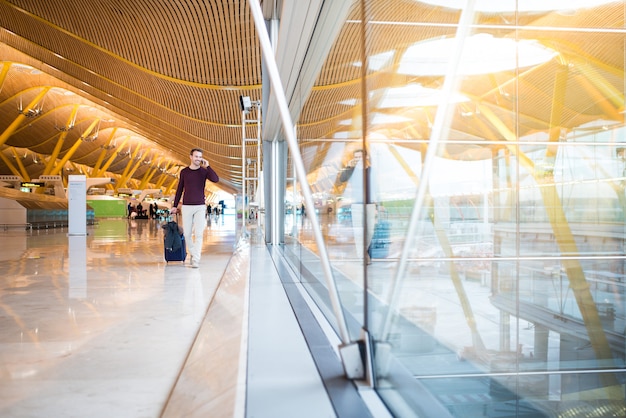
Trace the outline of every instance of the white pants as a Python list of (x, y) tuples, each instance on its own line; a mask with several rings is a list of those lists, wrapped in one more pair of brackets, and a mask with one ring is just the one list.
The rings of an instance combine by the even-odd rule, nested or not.
[(201, 257), (201, 252), (203, 244), (203, 236), (206, 225), (206, 220), (205, 216), (206, 212), (206, 205), (182, 205), (182, 213), (183, 229), (188, 251), (195, 261), (199, 262)]
[[(364, 256), (364, 248), (366, 252), (372, 240), (376, 221), (376, 204), (373, 203), (369, 204), (351, 204), (351, 215), (354, 235), (354, 239), (357, 257), (362, 259)], [(364, 207), (366, 208), (367, 218), (367, 232), (365, 236), (365, 246), (363, 241), (364, 219), (363, 213)]]

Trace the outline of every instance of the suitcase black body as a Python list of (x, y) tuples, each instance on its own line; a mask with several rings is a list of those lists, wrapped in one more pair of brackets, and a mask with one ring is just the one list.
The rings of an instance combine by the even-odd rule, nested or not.
[(186, 258), (186, 242), (184, 237), (181, 233), (181, 247), (177, 251), (173, 251), (166, 248), (164, 248), (164, 255), (166, 262), (175, 261), (180, 261), (184, 262)]
[[(165, 234), (164, 235), (164, 257), (166, 262), (175, 261), (180, 261), (184, 262), (186, 258), (186, 241), (183, 233), (179, 232), (178, 226), (176, 222), (170, 221), (164, 227)], [(166, 243), (168, 240), (167, 233), (180, 233), (181, 245), (179, 249), (173, 250), (166, 245)]]
[(375, 226), (373, 238), (368, 251), (371, 258), (384, 258), (388, 257), (389, 253), (389, 249), (391, 241), (390, 238), (390, 230), (391, 226), (389, 221), (385, 220), (380, 220)]

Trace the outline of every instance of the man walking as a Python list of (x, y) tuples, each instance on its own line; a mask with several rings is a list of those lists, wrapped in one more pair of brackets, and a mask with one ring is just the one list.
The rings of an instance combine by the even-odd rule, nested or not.
[(204, 230), (206, 226), (206, 210), (204, 190), (206, 180), (217, 183), (219, 178), (215, 171), (209, 166), (209, 162), (203, 158), (203, 151), (198, 148), (193, 148), (190, 153), (190, 165), (180, 171), (178, 184), (172, 208), (171, 213), (175, 215), (179, 211), (178, 206), (182, 198), (182, 207), (183, 229), (187, 242), (188, 251), (191, 258), (191, 266), (198, 269), (201, 256)]

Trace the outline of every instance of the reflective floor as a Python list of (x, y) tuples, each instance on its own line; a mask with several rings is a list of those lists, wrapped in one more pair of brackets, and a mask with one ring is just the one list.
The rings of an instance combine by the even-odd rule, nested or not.
[[(1, 231), (0, 252), (3, 273), (0, 294), (0, 417), (98, 417), (221, 416), (290, 417), (305, 404), (310, 405), (301, 416), (335, 416), (296, 321), (285, 306), (289, 306), (280, 282), (273, 284), (272, 269), (262, 264), (256, 266), (252, 287), (257, 289), (255, 333), (247, 334), (247, 294), (250, 250), (238, 261), (236, 245), (237, 226), (233, 215), (212, 220), (205, 231), (203, 254), (199, 270), (179, 262), (165, 263), (163, 253), (163, 233), (159, 223), (152, 220), (102, 220), (88, 230), (88, 236), (68, 236), (66, 229), (30, 231), (15, 229)], [(263, 261), (263, 245), (255, 251)], [(298, 370), (299, 379), (293, 380), (293, 370)], [(264, 323), (272, 333), (263, 333)], [(272, 392), (283, 399), (278, 403)], [(265, 298), (271, 298), (272, 304), (264, 303)], [(251, 354), (247, 359), (246, 343)]]
[(158, 222), (149, 220), (129, 221), (125, 220), (104, 220), (90, 230), (88, 237), (68, 236), (66, 230), (54, 229), (29, 232), (15, 229), (2, 232), (0, 255), (4, 270), (0, 300), (0, 416), (158, 416), (178, 374), (232, 252), (235, 227), (224, 222), (213, 222), (206, 232), (201, 269), (193, 269), (181, 263), (166, 264), (163, 257), (162, 232)]
[(117, 417), (262, 417), (272, 418), (349, 416), (336, 412), (303, 333), (262, 237), (253, 231), (246, 240), (237, 240), (241, 228), (234, 216), (223, 215), (206, 226), (200, 269), (191, 268), (190, 263), (164, 262), (163, 231), (157, 220), (101, 220), (88, 230), (88, 236), (69, 236), (66, 229), (27, 231), (16, 228), (0, 231), (0, 255), (4, 273), (0, 290), (0, 417)]

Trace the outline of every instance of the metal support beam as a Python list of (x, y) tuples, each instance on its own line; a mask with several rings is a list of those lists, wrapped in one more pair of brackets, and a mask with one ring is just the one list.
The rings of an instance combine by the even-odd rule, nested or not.
[[(273, 51), (265, 25), (262, 12), (258, 0), (253, 0), (248, 3), (254, 20), (262, 51), (269, 74), (270, 81), (280, 114), (284, 131), (305, 200), (307, 207), (315, 208), (310, 188), (306, 180), (306, 171), (299, 150), (287, 102), (278, 70)], [(349, 344), (350, 340), (346, 320), (341, 305), (337, 288), (330, 266), (329, 257), (315, 212), (311, 210), (311, 222), (322, 265), (331, 302), (336, 319), (340, 337), (344, 344)]]

